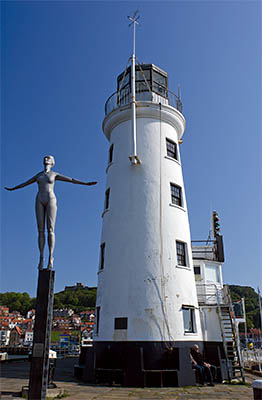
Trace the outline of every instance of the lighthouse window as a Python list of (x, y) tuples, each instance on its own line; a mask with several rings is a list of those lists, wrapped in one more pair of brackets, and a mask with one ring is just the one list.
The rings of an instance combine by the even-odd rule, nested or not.
[[(136, 91), (137, 93), (141, 92), (148, 91), (148, 85), (150, 88), (150, 70), (143, 70), (143, 74), (140, 70), (137, 70), (136, 73)], [(147, 85), (146, 83), (147, 80)]]
[(104, 269), (104, 261), (105, 247), (105, 243), (102, 243), (100, 247), (100, 268), (101, 270)]
[(192, 307), (183, 306), (182, 309), (183, 313), (184, 327), (184, 332), (187, 333), (191, 333), (195, 332), (195, 323), (194, 308)]
[(96, 334), (100, 333), (99, 332), (99, 328), (100, 312), (100, 307), (96, 307)]
[(186, 244), (184, 242), (176, 241), (177, 255), (177, 261), (178, 265), (182, 266), (186, 266)]
[(201, 281), (201, 270), (200, 265), (196, 265), (195, 267), (194, 265), (194, 270), (195, 280), (197, 281)]
[(179, 206), (182, 206), (182, 202), (181, 187), (178, 186), (172, 183), (170, 184), (171, 188), (171, 200), (172, 204), (175, 204)]
[(123, 74), (119, 77), (118, 78), (118, 91), (124, 89), (125, 87), (130, 85), (130, 73), (128, 72), (125, 73), (127, 74)]
[(167, 89), (166, 91), (167, 85), (167, 78), (161, 74), (154, 70), (152, 70), (152, 91), (153, 91), (161, 95), (162, 96), (167, 97)]
[(141, 70), (144, 72), (142, 73), (140, 69), (136, 71), (136, 81), (144, 81), (146, 79), (149, 83), (150, 79), (150, 70)]
[(112, 163), (113, 159), (113, 153), (114, 145), (112, 144), (109, 149), (109, 161), (108, 159), (109, 164)]
[(167, 156), (177, 160), (178, 159), (177, 156), (177, 144), (174, 142), (168, 139), (166, 139)]
[(108, 188), (105, 193), (105, 210), (109, 208), (109, 200), (110, 192), (110, 188)]

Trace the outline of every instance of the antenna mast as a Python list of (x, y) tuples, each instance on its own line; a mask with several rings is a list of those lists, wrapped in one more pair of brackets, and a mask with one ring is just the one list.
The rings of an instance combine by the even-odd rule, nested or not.
[(131, 22), (129, 26), (133, 25), (133, 51), (131, 59), (131, 98), (132, 120), (132, 128), (133, 150), (133, 155), (129, 155), (130, 162), (135, 165), (140, 164), (142, 163), (137, 155), (136, 138), (136, 99), (135, 94), (136, 96), (135, 79), (135, 62), (136, 58), (135, 53), (135, 32), (136, 24), (139, 25), (139, 23), (137, 22), (140, 17), (138, 14), (138, 10), (137, 9), (132, 17), (128, 16), (128, 18)]

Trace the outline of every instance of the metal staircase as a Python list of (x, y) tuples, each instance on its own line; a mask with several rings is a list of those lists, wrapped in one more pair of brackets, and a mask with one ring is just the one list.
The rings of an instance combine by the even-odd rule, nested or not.
[(237, 340), (237, 332), (235, 327), (234, 318), (235, 320), (234, 310), (228, 286), (225, 285), (223, 289), (224, 293), (224, 298), (222, 303), (218, 302), (218, 312), (222, 338), (223, 342), (224, 351), (226, 356), (226, 360), (227, 372), (229, 382), (236, 379), (245, 382), (245, 380), (241, 358)]

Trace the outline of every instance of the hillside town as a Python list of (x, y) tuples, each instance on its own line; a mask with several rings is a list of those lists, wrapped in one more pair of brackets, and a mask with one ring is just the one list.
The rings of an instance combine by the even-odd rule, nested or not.
[[(51, 347), (65, 349), (70, 349), (78, 352), (81, 344), (83, 346), (89, 343), (92, 339), (95, 316), (95, 310), (89, 309), (76, 314), (71, 308), (54, 310), (53, 317), (51, 341)], [(5, 306), (0, 306), (0, 347), (31, 347), (33, 343), (33, 334), (35, 315), (35, 310), (33, 309), (28, 311), (25, 317), (18, 311), (9, 312), (9, 308)]]

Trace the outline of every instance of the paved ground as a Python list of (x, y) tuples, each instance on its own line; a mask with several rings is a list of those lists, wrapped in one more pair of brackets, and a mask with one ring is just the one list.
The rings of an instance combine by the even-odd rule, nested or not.
[[(65, 359), (63, 360), (58, 360), (54, 380), (58, 387), (65, 391), (69, 395), (64, 400), (121, 400), (125, 399), (136, 400), (206, 400), (215, 400), (219, 399), (224, 400), (249, 400), (253, 399), (253, 391), (250, 385), (254, 380), (260, 378), (247, 374), (246, 378), (248, 385), (232, 385), (218, 384), (213, 387), (162, 388), (127, 388), (117, 387), (97, 386), (84, 384), (76, 380), (73, 375), (73, 366), (77, 363), (78, 359)], [(28, 385), (29, 369), (30, 364), (26, 361), (20, 361), (18, 362), (4, 363), (1, 367), (1, 388), (2, 396), (0, 400), (17, 398), (21, 398), (21, 387)]]

